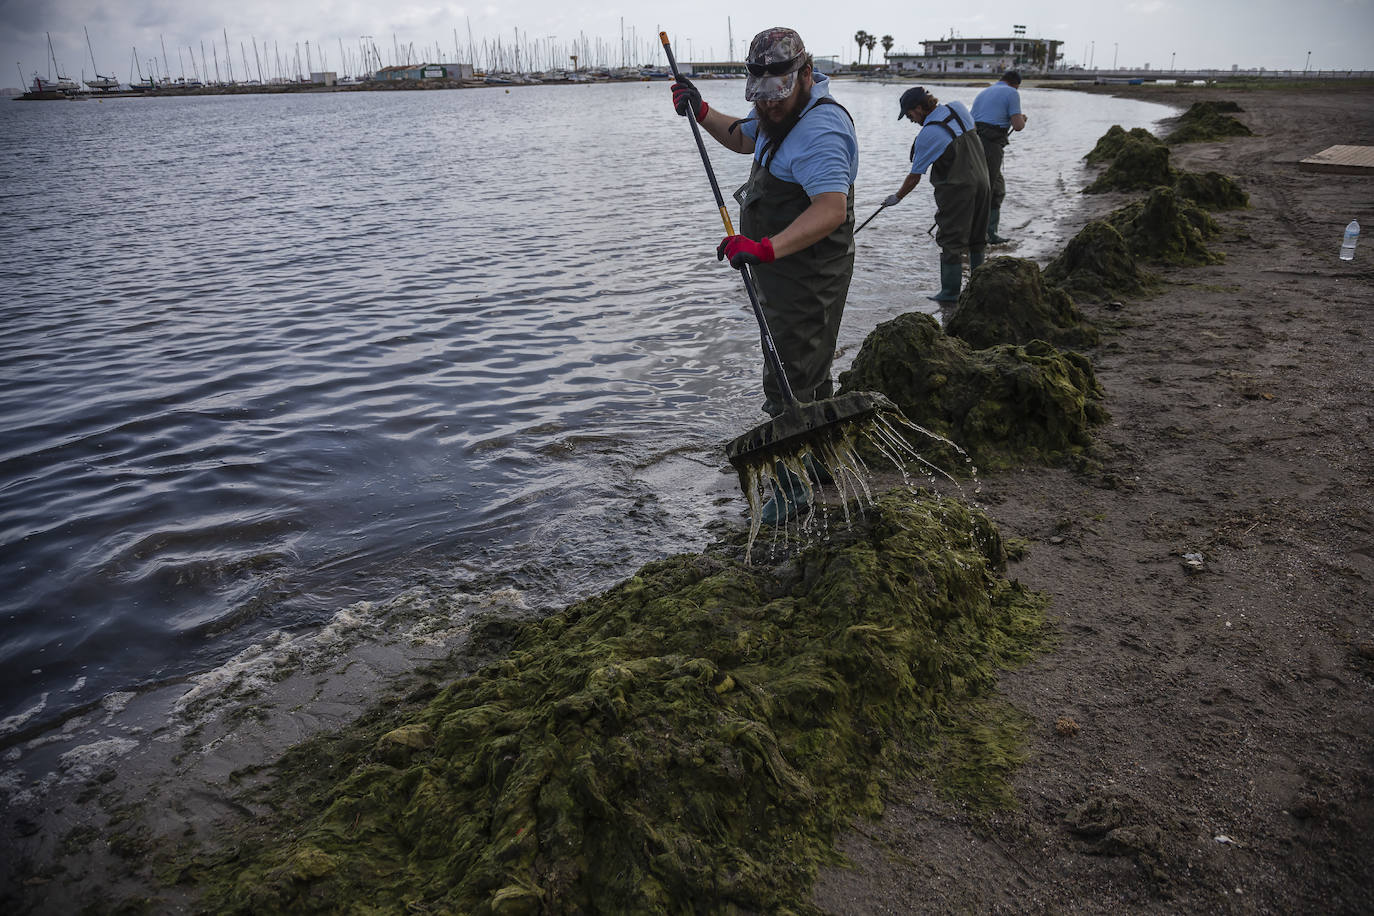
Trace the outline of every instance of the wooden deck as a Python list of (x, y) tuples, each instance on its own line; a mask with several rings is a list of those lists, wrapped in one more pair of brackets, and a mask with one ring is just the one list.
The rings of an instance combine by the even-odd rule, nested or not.
[(1304, 171), (1343, 174), (1374, 175), (1374, 147), (1337, 145), (1328, 148), (1312, 156), (1299, 161), (1298, 168)]

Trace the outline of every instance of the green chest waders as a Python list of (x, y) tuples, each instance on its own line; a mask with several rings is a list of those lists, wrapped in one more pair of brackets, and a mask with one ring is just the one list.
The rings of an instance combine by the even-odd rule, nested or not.
[(931, 167), (931, 181), (936, 207), (937, 243), (942, 251), (942, 257), (957, 260), (967, 253), (973, 258), (973, 251), (977, 250), (977, 260), (981, 263), (983, 250), (986, 246), (986, 233), (990, 203), (990, 181), (980, 138), (973, 130), (956, 134), (947, 122), (958, 116), (951, 112), (950, 118), (934, 123), (950, 133), (954, 139)]
[(1005, 196), (1006, 187), (1003, 172), (1004, 151), (1009, 143), (1010, 128), (980, 121), (975, 126), (983, 148), (990, 182), (990, 207), (987, 231), (988, 244), (1001, 244), (1012, 240), (998, 235), (998, 225), (1000, 221), (1000, 208)]
[[(831, 365), (854, 265), (854, 188), (847, 191), (847, 217), (844, 223), (813, 245), (771, 263), (752, 267), (761, 305), (792, 391), (800, 402), (817, 401), (832, 397)], [(781, 232), (812, 204), (801, 185), (779, 179), (755, 159), (748, 182), (734, 194), (740, 205), (741, 234), (753, 239), (771, 237)], [(785, 402), (771, 367), (765, 362), (763, 377), (765, 398), (764, 410), (774, 417), (782, 412)]]

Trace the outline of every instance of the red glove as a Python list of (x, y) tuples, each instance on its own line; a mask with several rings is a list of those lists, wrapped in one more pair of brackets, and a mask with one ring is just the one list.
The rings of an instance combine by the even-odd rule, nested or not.
[(776, 258), (770, 238), (766, 237), (757, 242), (741, 235), (732, 235), (723, 239), (717, 250), (718, 260), (729, 259), (731, 266), (740, 270), (746, 265), (754, 265), (762, 263), (772, 263)]
[(693, 111), (697, 122), (701, 124), (709, 110), (709, 106), (702, 98), (699, 91), (691, 81), (684, 78), (672, 84), (672, 93), (674, 109), (679, 115), (686, 116), (689, 110)]

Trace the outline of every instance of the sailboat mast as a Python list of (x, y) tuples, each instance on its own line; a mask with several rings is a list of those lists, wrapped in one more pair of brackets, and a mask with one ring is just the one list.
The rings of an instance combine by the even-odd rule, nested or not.
[(83, 24), (83, 29), (88, 45), (88, 51), (90, 54), (93, 66), (93, 70), (98, 79), (100, 76), (94, 58), (88, 31)]
[(222, 30), (226, 48), (226, 66), (228, 73), (228, 80), (231, 85), (235, 82), (232, 70), (232, 57), (231, 48), (228, 41), (227, 28)]

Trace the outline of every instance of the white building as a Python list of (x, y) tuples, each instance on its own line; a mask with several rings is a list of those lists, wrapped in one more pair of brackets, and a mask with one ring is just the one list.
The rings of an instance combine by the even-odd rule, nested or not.
[(920, 42), (925, 50), (920, 54), (897, 53), (886, 55), (889, 68), (898, 72), (955, 74), (970, 73), (983, 75), (1000, 74), (1011, 69), (1029, 73), (1054, 69), (1062, 56), (1059, 50), (1063, 41), (1017, 36), (1013, 37), (955, 37)]

